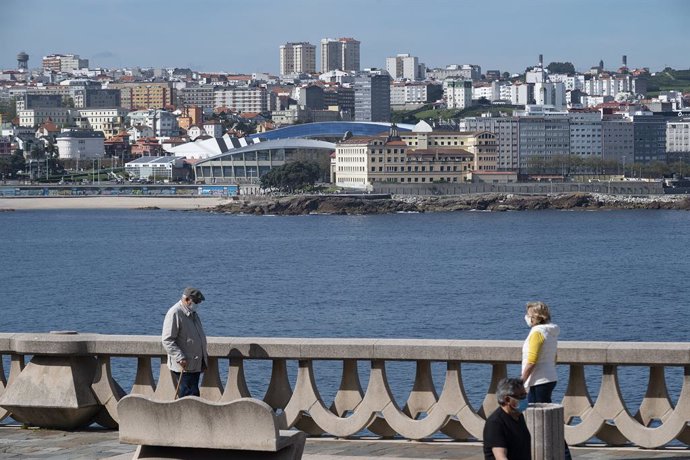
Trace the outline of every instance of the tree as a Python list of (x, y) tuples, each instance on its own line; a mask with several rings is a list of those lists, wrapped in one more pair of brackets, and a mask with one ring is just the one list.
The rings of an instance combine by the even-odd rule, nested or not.
[(282, 191), (293, 192), (304, 188), (307, 186), (313, 186), (320, 176), (320, 168), (317, 163), (310, 161), (293, 161), (272, 169), (260, 178), (261, 187), (265, 189), (276, 189)]
[(3, 122), (8, 122), (12, 120), (17, 117), (16, 106), (16, 97), (12, 97), (11, 99), (5, 100), (0, 101), (0, 115), (2, 115)]
[(0, 176), (8, 178), (16, 177), (16, 173), (21, 170), (25, 169), (25, 159), (23, 155), (23, 151), (21, 149), (17, 149), (11, 156), (6, 156), (0, 157)]
[(547, 66), (547, 70), (551, 73), (562, 74), (568, 74), (570, 75), (575, 74), (575, 70), (574, 65), (570, 62), (552, 62)]

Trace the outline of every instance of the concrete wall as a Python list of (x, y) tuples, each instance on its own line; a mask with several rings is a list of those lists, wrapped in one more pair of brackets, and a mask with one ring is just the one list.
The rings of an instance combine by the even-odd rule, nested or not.
[(661, 182), (640, 182), (626, 181), (624, 182), (569, 183), (530, 182), (506, 184), (470, 183), (437, 183), (429, 184), (373, 183), (374, 192), (379, 193), (407, 195), (457, 195), (477, 193), (504, 193), (527, 194), (571, 193), (575, 192), (632, 195), (649, 195), (664, 194)]
[[(522, 343), (517, 341), (377, 339), (209, 338), (210, 364), (201, 384), (201, 398), (223, 402), (251, 396), (244, 376), (244, 361), (249, 360), (268, 360), (272, 362), (272, 373), (264, 400), (280, 413), (281, 429), (295, 427), (314, 435), (326, 432), (339, 437), (351, 436), (366, 428), (378, 435), (420, 439), (442, 432), (456, 440), (481, 439), (485, 417), (496, 408), (495, 390), (499, 380), (507, 375), (507, 364), (519, 362)], [(0, 354), (11, 359), (8, 379), (0, 372), (0, 420), (12, 413), (15, 419), (30, 425), (72, 429), (94, 421), (106, 427), (118, 427), (117, 402), (126, 394), (111, 373), (111, 357), (136, 357), (137, 365), (131, 393), (150, 396), (158, 400), (173, 400), (175, 383), (167, 367), (160, 338), (156, 336), (116, 336), (93, 334), (6, 334), (0, 334)], [(569, 366), (569, 379), (563, 403), (565, 420), (578, 417), (582, 422), (564, 427), (568, 444), (583, 443), (595, 436), (609, 444), (632, 443), (645, 448), (658, 447), (676, 440), (690, 445), (686, 423), (690, 420), (690, 375), (690, 343), (560, 342), (558, 353), (558, 363)], [(650, 369), (648, 388), (637, 413), (631, 416), (618, 387), (618, 366), (641, 366)], [(460, 368), (469, 362), (491, 367), (491, 377), (483, 404), (475, 410), (467, 399)], [(414, 389), (405, 402), (394, 400), (386, 375), (386, 364), (398, 361), (416, 362)], [(321, 398), (315, 376), (315, 363), (324, 360), (342, 361), (342, 382), (330, 408)], [(685, 369), (684, 389), (675, 405), (669, 400), (664, 375), (666, 369)], [(601, 384), (595, 404), (587, 391), (584, 368), (601, 370)], [(436, 393), (431, 370), (431, 362), (445, 363), (447, 369), (442, 394)], [(370, 363), (368, 387), (362, 390), (357, 362)], [(297, 377), (293, 387), (288, 378), (287, 365), (289, 361), (298, 363)], [(219, 362), (227, 360), (229, 368), (226, 384), (221, 383)], [(645, 426), (656, 418), (664, 422), (660, 427), (652, 429)], [(160, 377), (155, 381), (152, 370), (153, 365), (160, 366)], [(417, 420), (419, 414), (429, 414)]]

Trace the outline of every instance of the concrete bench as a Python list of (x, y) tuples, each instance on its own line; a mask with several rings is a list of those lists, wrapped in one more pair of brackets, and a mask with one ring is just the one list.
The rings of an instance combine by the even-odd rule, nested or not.
[(271, 407), (262, 401), (251, 398), (243, 398), (227, 403), (215, 403), (192, 396), (172, 401), (157, 401), (138, 395), (127, 395), (118, 402), (119, 428), (119, 441), (123, 443), (140, 445), (132, 458), (219, 459), (270, 459), (293, 460), (301, 459), (307, 434), (299, 431), (279, 430), (278, 420)]

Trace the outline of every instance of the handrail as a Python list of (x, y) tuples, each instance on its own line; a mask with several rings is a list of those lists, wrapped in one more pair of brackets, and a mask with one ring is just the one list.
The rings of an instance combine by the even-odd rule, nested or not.
[[(312, 435), (327, 433), (341, 437), (352, 436), (366, 429), (383, 437), (400, 436), (410, 439), (421, 439), (442, 433), (456, 440), (481, 439), (485, 417), (497, 407), (495, 392), (499, 380), (507, 375), (508, 365), (521, 362), (521, 341), (473, 340), (285, 338), (212, 337), (208, 339), (210, 361), (201, 383), (201, 396), (208, 400), (226, 402), (251, 395), (245, 380), (244, 362), (248, 360), (267, 360), (272, 362), (272, 371), (264, 399), (279, 415), (282, 428), (296, 427)], [(136, 375), (130, 392), (160, 400), (173, 400), (175, 387), (159, 336), (142, 336), (54, 333), (0, 333), (0, 355), (10, 356), (11, 364), (7, 380), (0, 364), (0, 420), (11, 414), (16, 420), (39, 426), (71, 429), (95, 421), (103, 426), (117, 428), (117, 403), (126, 393), (111, 373), (111, 359), (116, 358), (137, 358)], [(558, 364), (568, 367), (568, 382), (563, 400), (566, 438), (570, 444), (583, 443), (594, 437), (613, 445), (631, 443), (646, 448), (658, 447), (674, 441), (690, 444), (690, 343), (654, 342), (563, 342), (558, 345)], [(649, 379), (640, 407), (634, 415), (628, 410), (618, 384), (618, 366), (648, 367)], [(416, 363), (414, 384), (407, 400), (401, 406), (392, 394), (386, 372), (386, 363), (406, 361)], [(491, 366), (491, 377), (482, 405), (474, 409), (467, 398), (462, 373), (463, 365), (468, 364)], [(328, 405), (320, 395), (313, 364), (319, 361), (342, 362), (341, 383), (333, 401)], [(682, 369), (684, 376), (679, 398), (674, 404), (668, 394), (665, 378), (665, 368)], [(584, 367), (601, 367), (601, 385), (596, 400), (590, 397)], [(446, 363), (446, 374), (441, 393), (436, 392), (431, 365), (435, 362)], [(369, 363), (368, 388), (361, 387), (358, 363)], [(288, 377), (287, 362), (297, 362), (298, 370), (294, 386)], [(221, 382), (220, 362), (228, 362), (227, 381)], [(159, 378), (155, 380), (153, 370), (155, 360), (160, 364)]]

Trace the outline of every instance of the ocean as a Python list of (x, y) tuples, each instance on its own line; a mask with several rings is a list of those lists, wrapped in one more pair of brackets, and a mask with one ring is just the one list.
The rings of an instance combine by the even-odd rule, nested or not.
[[(554, 320), (561, 328), (561, 341), (689, 341), (690, 213), (682, 211), (549, 211), (500, 213), (474, 212), (356, 216), (245, 216), (158, 210), (55, 210), (0, 213), (1, 256), (0, 273), (4, 298), (0, 332), (45, 332), (53, 330), (73, 330), (85, 333), (158, 335), (167, 309), (178, 300), (184, 286), (197, 286), (207, 298), (199, 310), (208, 336), (290, 337), (488, 339), (523, 340), (528, 331), (523, 319), (525, 302), (540, 299), (551, 305)], [(646, 384), (646, 368), (621, 369), (623, 392), (632, 402), (642, 398)], [(414, 377), (413, 363), (391, 363), (394, 391), (403, 399)], [(468, 389), (473, 403), (480, 401), (488, 382), (488, 365), (476, 372), (476, 388)], [(114, 364), (114, 372), (126, 389), (132, 384), (132, 364)], [(324, 394), (334, 393), (339, 375), (332, 363), (318, 363), (332, 388)], [(266, 377), (248, 377), (250, 384), (265, 390)], [(596, 397), (599, 369), (592, 372), (591, 390)], [(680, 380), (678, 372), (671, 371), (669, 386)], [(556, 398), (565, 390), (565, 380), (556, 388)], [(443, 368), (434, 368), (441, 377), (436, 383), (441, 389)], [(256, 365), (260, 375), (267, 372), (266, 366)], [(568, 368), (559, 369), (565, 378)]]

